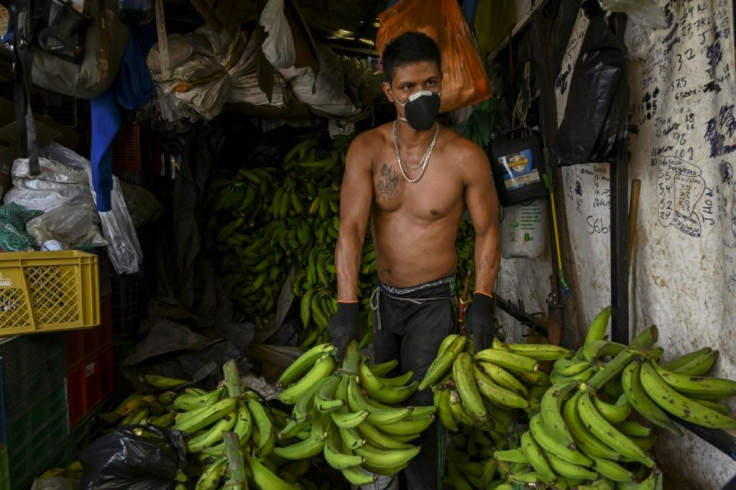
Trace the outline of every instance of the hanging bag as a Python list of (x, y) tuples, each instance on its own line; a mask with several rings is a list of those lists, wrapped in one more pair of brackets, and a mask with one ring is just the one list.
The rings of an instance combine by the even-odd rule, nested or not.
[(33, 31), (31, 46), (33, 61), (32, 82), (37, 86), (63, 94), (84, 99), (92, 99), (103, 93), (115, 79), (127, 45), (128, 29), (115, 14), (115, 0), (85, 0), (83, 11), (79, 13), (67, 0), (32, 0), (41, 5), (41, 14)]
[(85, 0), (82, 12), (77, 11), (67, 0), (9, 0), (9, 10), (13, 32), (12, 42), (14, 57), (13, 71), (16, 118), (20, 139), (21, 157), (28, 157), (31, 175), (38, 175), (39, 170), (36, 132), (30, 102), (32, 85), (77, 98), (92, 99), (103, 93), (115, 79), (128, 41), (128, 28), (114, 16), (113, 0)]
[(470, 29), (456, 0), (439, 0), (439, 6), (430, 6), (426, 0), (403, 0), (378, 15), (380, 25), (375, 45), (380, 55), (384, 48), (391, 40), (408, 31), (417, 31), (425, 33), (436, 41), (441, 52), (443, 81), (440, 112), (448, 112), (458, 108), (477, 103), (490, 97), (491, 93), (488, 77), (482, 60), (478, 52)]
[(615, 162), (625, 148), (628, 136), (629, 103), (628, 66), (629, 62), (625, 46), (607, 26), (603, 11), (598, 10), (592, 15), (580, 49), (580, 54), (575, 62), (568, 90), (574, 97), (570, 96), (564, 110), (564, 115), (550, 148), (550, 165), (563, 166), (596, 162)]

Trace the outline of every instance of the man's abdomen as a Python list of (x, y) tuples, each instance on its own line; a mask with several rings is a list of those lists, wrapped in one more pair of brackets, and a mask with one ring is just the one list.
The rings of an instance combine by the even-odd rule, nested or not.
[(420, 227), (397, 223), (373, 223), (377, 255), (378, 275), (383, 282), (395, 287), (408, 287), (429, 282), (454, 273), (457, 265), (457, 258), (455, 244), (457, 224), (449, 222), (455, 220), (446, 220), (442, 223), (435, 223)]

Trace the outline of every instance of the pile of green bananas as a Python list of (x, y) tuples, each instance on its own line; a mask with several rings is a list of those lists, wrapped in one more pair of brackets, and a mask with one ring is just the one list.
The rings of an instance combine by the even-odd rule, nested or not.
[(419, 382), (411, 380), (413, 373), (409, 372), (396, 377), (384, 377), (399, 364), (395, 360), (370, 367), (359, 353), (357, 344), (354, 340), (348, 347), (342, 364), (339, 368), (334, 358), (335, 347), (330, 344), (317, 345), (306, 352), (284, 371), (279, 382), (284, 388), (279, 397), (284, 404), (293, 405), (290, 419), (280, 432), (274, 454), (284, 459), (299, 460), (321, 455), (329, 466), (340, 471), (347, 481), (355, 485), (367, 485), (373, 482), (379, 474), (392, 475), (404, 469), (421, 448), (411, 444), (434, 420), (434, 406), (402, 406), (415, 392)]
[(490, 488), (499, 483), (497, 476), (498, 470), (498, 463), (493, 457), (494, 451), (498, 448), (507, 447), (508, 434), (500, 434), (493, 431), (489, 434), (470, 425), (461, 425), (458, 432), (450, 433), (450, 446), (447, 452), (447, 471), (442, 483), (455, 489)]
[[(290, 150), (279, 167), (242, 168), (235, 170), (224, 170), (209, 186), (206, 203), (209, 208), (205, 248), (209, 252), (222, 279), (224, 289), (229, 292), (239, 321), (254, 321), (261, 328), (266, 327), (273, 319), (281, 290), (291, 271), (295, 272), (291, 288), (299, 302), (303, 328), (298, 342), (305, 349), (329, 339), (325, 325), (334, 312), (336, 275), (333, 256), (339, 228), (339, 191), (349, 139), (339, 136), (332, 143), (332, 148), (322, 148), (317, 140), (307, 139)], [(362, 297), (368, 300), (375, 270), (373, 244), (368, 233), (365, 249), (366, 259), (361, 278)], [(366, 331), (370, 331), (370, 308), (364, 308)]]
[[(336, 137), (329, 148), (314, 139), (306, 139), (292, 148), (278, 166), (253, 168), (225, 169), (211, 182), (206, 195), (207, 221), (204, 247), (209, 253), (221, 278), (224, 290), (230, 295), (238, 321), (252, 321), (262, 328), (266, 327), (274, 318), (280, 292), (293, 269), (292, 291), (299, 302), (299, 312), (303, 329), (300, 333), (299, 344), (303, 350), (330, 340), (325, 325), (336, 309), (336, 270), (334, 262), (334, 252), (339, 230), (339, 191), (350, 138)], [(369, 345), (372, 335), (372, 312), (369, 305), (371, 292), (375, 285), (376, 253), (371, 234), (368, 230), (365, 240), (359, 281), (362, 321), (366, 331), (359, 345)], [(473, 228), (469, 221), (463, 219), (457, 236), (458, 270), (460, 275), (473, 268)]]
[(130, 425), (144, 422), (163, 415), (166, 412), (171, 411), (173, 400), (166, 399), (164, 404), (159, 402), (155, 395), (139, 393), (133, 393), (120, 402), (116, 408), (109, 412), (101, 414), (100, 418), (108, 424)]
[[(432, 388), (438, 417), (451, 436), (446, 482), (456, 488), (488, 487), (507, 488), (523, 485), (538, 488), (656, 489), (662, 487), (662, 475), (649, 451), (655, 442), (659, 427), (681, 436), (671, 416), (708, 428), (736, 428), (736, 420), (729, 415), (729, 406), (722, 401), (736, 394), (736, 381), (706, 376), (719, 352), (706, 347), (665, 362), (659, 362), (664, 350), (654, 346), (658, 334), (656, 327), (645, 328), (628, 346), (605, 339), (612, 308), (606, 307), (592, 321), (582, 347), (575, 351), (547, 344), (516, 344), (494, 339), (492, 347), (476, 353), (467, 337), (454, 334), (444, 340), (418, 389)], [(464, 449), (470, 440), (476, 445), (482, 432), (493, 442), (493, 458), (470, 459)]]
[(569, 355), (570, 351), (563, 347), (547, 344), (507, 344), (498, 339), (494, 339), (493, 346), (473, 354), (473, 344), (466, 336), (451, 334), (442, 341), (438, 353), (417, 389), (432, 387), (439, 418), (449, 431), (459, 431), (459, 425), (471, 425), (483, 430), (500, 430), (505, 433), (512, 417), (507, 414), (509, 410), (519, 409), (533, 411), (538, 405), (538, 399), (550, 383), (549, 376), (540, 368), (540, 361), (547, 361)]
[(658, 362), (664, 351), (654, 346), (658, 333), (656, 327), (645, 328), (628, 346), (608, 341), (604, 338), (611, 310), (606, 308), (596, 316), (589, 329), (583, 345), (574, 355), (556, 360), (553, 365), (550, 377), (552, 384), (542, 395), (538, 413), (530, 414), (529, 429), (521, 434), (519, 447), (497, 452), (494, 457), (513, 465), (506, 479), (513, 483), (555, 488), (562, 487), (628, 489), (632, 488), (649, 489), (662, 488), (662, 475), (649, 451), (656, 440), (658, 427), (677, 435), (681, 435), (681, 431), (668, 414), (697, 425), (710, 428), (736, 428), (736, 420), (730, 416), (728, 406), (720, 401), (736, 394), (736, 381), (705, 376), (717, 358), (718, 351), (707, 348), (688, 353), (666, 362)]
[[(126, 398), (112, 411), (102, 416), (106, 421), (140, 426), (135, 429), (139, 435), (146, 435), (145, 424), (181, 431), (185, 434), (188, 462), (186, 467), (178, 476), (176, 490), (191, 488), (198, 490), (212, 490), (218, 488), (248, 488), (247, 482), (233, 481), (231, 468), (233, 464), (227, 451), (224, 436), (229, 432), (236, 436), (248, 479), (261, 489), (296, 489), (297, 480), (303, 488), (318, 488), (305, 480), (304, 475), (309, 468), (298, 467), (275, 455), (276, 436), (287, 416), (262, 402), (258, 394), (250, 390), (244, 390), (240, 385), (239, 374), (234, 374), (229, 377), (238, 381), (228, 382), (227, 374), (225, 383), (212, 390), (196, 388), (175, 389), (187, 381), (155, 375), (145, 375), (146, 382), (159, 392), (154, 394), (135, 393)], [(237, 373), (234, 363), (226, 363), (230, 369)]]

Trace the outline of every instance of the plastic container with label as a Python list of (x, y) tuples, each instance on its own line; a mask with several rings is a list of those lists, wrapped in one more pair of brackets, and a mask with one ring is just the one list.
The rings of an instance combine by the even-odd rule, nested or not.
[(547, 195), (546, 189), (541, 178), (540, 170), (542, 166), (543, 159), (536, 136), (529, 134), (525, 136), (513, 137), (508, 132), (506, 135), (493, 138), (489, 144), (488, 151), (495, 183), (501, 205), (507, 206)]

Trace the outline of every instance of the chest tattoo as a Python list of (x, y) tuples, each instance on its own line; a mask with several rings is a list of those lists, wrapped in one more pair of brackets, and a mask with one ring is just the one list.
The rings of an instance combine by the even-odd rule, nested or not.
[(384, 163), (380, 170), (380, 176), (377, 184), (377, 188), (381, 196), (381, 197), (388, 198), (394, 195), (398, 186), (399, 178), (398, 174), (392, 170), (390, 166), (386, 163)]

